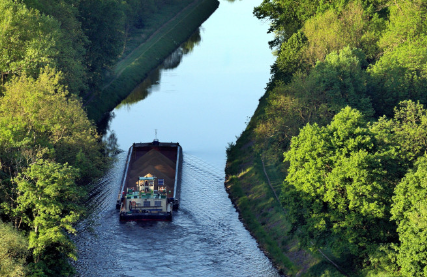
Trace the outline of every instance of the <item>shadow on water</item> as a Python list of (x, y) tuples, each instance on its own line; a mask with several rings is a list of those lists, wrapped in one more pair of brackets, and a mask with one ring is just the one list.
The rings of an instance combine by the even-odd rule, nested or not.
[[(183, 56), (191, 53), (197, 45), (199, 45), (202, 39), (200, 29), (199, 27), (188, 40), (181, 45), (168, 57), (163, 61), (163, 63), (150, 73), (144, 81), (134, 88), (132, 92), (116, 107), (118, 108), (125, 107), (129, 108), (133, 105), (143, 100), (154, 91), (156, 91), (156, 87), (160, 84), (161, 78), (161, 72), (164, 70), (171, 70), (177, 68), (180, 64), (182, 60)], [(111, 111), (108, 115), (104, 117), (102, 121), (98, 123), (98, 131), (101, 135), (105, 135), (110, 129), (109, 127), (110, 123), (115, 117), (114, 111)]]
[(160, 83), (162, 70), (169, 70), (177, 68), (181, 62), (184, 55), (191, 53), (196, 46), (200, 43), (201, 40), (200, 27), (190, 38), (173, 52), (170, 56), (166, 58), (162, 64), (149, 74), (147, 78), (132, 91), (127, 98), (122, 101), (117, 107), (118, 108), (125, 106), (130, 106), (140, 101), (145, 99), (151, 92), (156, 90), (156, 86)]

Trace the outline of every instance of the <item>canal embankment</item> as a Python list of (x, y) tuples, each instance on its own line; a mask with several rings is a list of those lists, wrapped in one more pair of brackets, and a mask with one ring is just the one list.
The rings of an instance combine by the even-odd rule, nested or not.
[[(250, 137), (250, 132), (247, 128), (239, 138), (234, 145), (230, 146), (227, 150), (226, 181), (225, 186), (231, 200), (239, 212), (240, 218), (247, 229), (257, 241), (259, 246), (281, 274), (288, 276), (294, 276), (304, 272), (312, 264), (316, 262), (312, 256), (305, 251), (298, 249), (298, 243), (290, 237), (287, 234), (291, 226), (286, 219), (285, 214), (281, 205), (275, 197), (274, 192), (270, 187), (263, 171), (263, 167), (261, 158), (254, 149), (255, 146)], [(274, 174), (270, 174), (276, 178), (271, 178), (273, 184), (277, 184), (279, 177)], [(276, 193), (280, 193), (279, 189), (276, 185)]]
[[(163, 24), (156, 30), (150, 34), (141, 44), (135, 46), (132, 50), (128, 50), (128, 54), (118, 61), (105, 80), (104, 84), (99, 92), (95, 93), (88, 98), (84, 102), (90, 119), (99, 122), (125, 98), (130, 94), (132, 90), (148, 76), (151, 71), (161, 64), (166, 57), (167, 57), (192, 35), (209, 16), (219, 7), (219, 0), (195, 0), (176, 12), (171, 18), (167, 18)], [(135, 32), (129, 36), (141, 36), (140, 33)]]
[(317, 249), (301, 249), (298, 240), (288, 234), (292, 227), (291, 223), (286, 219), (286, 211), (282, 208), (280, 196), (283, 182), (286, 175), (286, 170), (281, 162), (265, 153), (254, 137), (254, 129), (258, 121), (263, 118), (268, 92), (260, 100), (259, 105), (246, 128), (238, 138), (236, 143), (230, 144), (227, 150), (226, 178), (225, 187), (231, 200), (239, 212), (241, 220), (247, 229), (257, 241), (259, 246), (281, 274), (288, 276), (319, 276), (328, 271), (332, 274), (327, 276), (344, 276), (327, 257), (331, 254)]

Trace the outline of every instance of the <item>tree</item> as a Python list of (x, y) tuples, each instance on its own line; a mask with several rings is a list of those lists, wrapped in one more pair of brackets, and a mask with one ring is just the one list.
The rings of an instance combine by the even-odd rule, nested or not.
[(0, 24), (1, 28), (0, 43), (0, 64), (1, 82), (3, 83), (8, 75), (19, 74), (26, 73), (35, 77), (39, 70), (48, 64), (52, 66), (56, 65), (55, 58), (58, 54), (58, 50), (56, 46), (60, 34), (58, 21), (50, 17), (42, 15), (37, 10), (29, 9), (21, 3), (10, 0), (0, 1)]
[[(45, 160), (39, 159), (20, 174), (14, 180), (17, 185), (18, 192), (16, 212), (21, 218), (22, 222), (28, 225), (31, 229), (29, 240), (29, 247), (32, 251), (34, 259), (36, 264), (42, 261), (43, 264), (52, 265), (57, 262), (46, 258), (55, 253), (61, 254), (69, 258), (76, 259), (76, 250), (74, 245), (67, 235), (72, 234), (76, 232), (73, 226), (82, 214), (83, 210), (79, 203), (83, 195), (83, 191), (75, 182), (78, 176), (78, 170), (68, 166)], [(64, 268), (55, 274), (60, 274), (65, 270), (69, 270), (69, 268)]]
[(26, 264), (26, 259), (28, 255), (28, 242), (24, 235), (13, 228), (11, 224), (7, 224), (0, 220), (0, 276), (9, 277), (19, 277), (26, 276), (27, 271)]
[(279, 55), (278, 55), (276, 63), (279, 70), (272, 72), (277, 75), (281, 75), (280, 81), (281, 80), (287, 83), (292, 79), (293, 74), (299, 71), (304, 71), (305, 67), (307, 67), (304, 62), (304, 56), (305, 50), (307, 46), (307, 38), (303, 32), (295, 32), (286, 42), (282, 43)]
[[(0, 103), (0, 158), (20, 153), (20, 157), (26, 156), (27, 162), (20, 166), (25, 167), (41, 157), (53, 159), (60, 163), (67, 163), (81, 170), (80, 181), (84, 183), (101, 174), (104, 164), (99, 136), (93, 123), (89, 121), (80, 101), (75, 95), (69, 95), (62, 83), (62, 74), (46, 67), (37, 79), (25, 76), (15, 78), (5, 86), (5, 94)], [(11, 161), (7, 159), (2, 161), (5, 166), (9, 166)]]
[(347, 47), (338, 52), (329, 53), (324, 62), (319, 61), (309, 73), (296, 73), (289, 84), (277, 82), (275, 87), (269, 91), (264, 112), (258, 119), (254, 132), (257, 143), (264, 151), (268, 151), (273, 156), (286, 151), (289, 146), (291, 137), (297, 135), (301, 127), (310, 122), (316, 122), (320, 125), (325, 125), (343, 108), (348, 105), (361, 110), (368, 118), (374, 114), (366, 89), (367, 75), (363, 69), (366, 63), (364, 53), (360, 50)]
[(313, 83), (312, 95), (306, 95), (307, 98), (315, 96), (316, 100), (323, 104), (329, 105), (329, 110), (336, 114), (343, 108), (348, 105), (359, 110), (364, 114), (369, 117), (373, 115), (373, 109), (367, 93), (366, 84), (366, 80), (367, 76), (363, 69), (366, 65), (366, 61), (364, 53), (359, 49), (353, 49), (348, 46), (337, 52), (333, 52), (326, 56), (325, 61), (317, 63), (315, 68), (310, 74), (310, 79)]
[(402, 181), (397, 185), (393, 199), (392, 215), (392, 219), (397, 221), (398, 226), (397, 231), (399, 235), (400, 244), (396, 247), (398, 251), (397, 260), (398, 265), (401, 267), (401, 271), (404, 276), (427, 276), (427, 250), (426, 246), (427, 236), (427, 156), (425, 155), (418, 159), (413, 169), (411, 169)]
[(376, 45), (380, 31), (385, 27), (383, 22), (376, 13), (371, 17), (363, 8), (360, 2), (350, 2), (341, 10), (331, 9), (312, 17), (306, 21), (302, 29), (308, 41), (306, 50), (305, 57), (309, 63), (314, 65), (318, 60), (323, 61), (328, 54), (334, 51), (338, 51), (346, 47), (362, 49), (368, 59), (373, 59), (377, 56), (379, 51)]
[(334, 5), (335, 1), (331, 1), (332, 3), (323, 4), (323, 1), (314, 1), (306, 0), (297, 2), (289, 0), (264, 0), (259, 6), (254, 8), (254, 14), (258, 19), (270, 21), (270, 26), (269, 33), (273, 32), (277, 35), (274, 40), (269, 43), (271, 48), (279, 46), (301, 28), (304, 22), (316, 13), (318, 10), (330, 5)]
[(371, 93), (374, 104), (377, 108), (377, 114), (391, 116), (393, 112), (393, 108), (401, 101), (409, 99), (419, 101), (425, 105), (427, 102), (427, 67), (425, 66), (427, 62), (427, 25), (425, 19), (427, 15), (427, 5), (422, 1), (415, 0), (413, 1), (397, 1), (390, 9), (390, 21), (386, 30), (381, 37), (379, 44), (383, 50), (383, 54), (377, 63), (371, 66), (368, 71), (372, 78), (372, 84)]
[(427, 25), (425, 19), (427, 15), (427, 4), (421, 0), (413, 0), (407, 1), (401, 0), (397, 0), (390, 3), (389, 14), (389, 19), (386, 30), (383, 33), (379, 42), (380, 47), (385, 51), (393, 50), (403, 43), (419, 38), (421, 35), (425, 35), (427, 30)]
[(371, 93), (374, 104), (377, 108), (377, 114), (381, 115), (384, 114), (390, 116), (395, 106), (401, 101), (409, 99), (419, 101), (425, 105), (427, 102), (427, 68), (425, 65), (427, 62), (427, 51), (425, 46), (427, 45), (427, 36), (425, 37), (405, 42), (394, 49), (386, 52), (376, 64), (370, 67), (368, 71), (372, 77), (372, 84)]
[(120, 53), (125, 39), (124, 32), (125, 28), (124, 15), (120, 1), (116, 0), (88, 0), (79, 2), (79, 21), (81, 22), (83, 31), (89, 41), (89, 45), (86, 54), (86, 62), (91, 73), (91, 83), (96, 84), (101, 80), (103, 71), (106, 68), (112, 65)]
[(398, 157), (387, 149), (379, 149), (374, 134), (368, 127), (361, 113), (348, 107), (337, 114), (329, 125), (321, 128), (316, 124), (305, 126), (297, 137), (293, 137), (290, 150), (283, 155), (290, 165), (283, 189), (284, 199), (299, 197), (299, 200), (294, 200), (289, 203), (284, 203), (286, 209), (292, 212), (291, 219), (299, 225), (296, 230), (298, 235), (307, 246), (313, 243), (318, 246), (330, 245), (332, 249), (338, 253), (350, 253), (362, 260), (377, 252), (379, 243), (387, 243), (396, 240), (395, 225), (389, 221), (390, 213), (391, 198), (396, 179), (388, 177), (391, 173), (387, 165)]
[(80, 0), (24, 0), (24, 3), (29, 7), (37, 10), (42, 14), (46, 16), (53, 17), (60, 25), (60, 32), (54, 46), (57, 50), (57, 55), (55, 56), (56, 70), (63, 72), (63, 81), (67, 86), (69, 91), (74, 94), (80, 94), (87, 91), (87, 87), (88, 69), (85, 60), (86, 47), (88, 46), (88, 40), (82, 31), (81, 24), (78, 20), (78, 7)]
[[(328, 10), (333, 10), (337, 13), (342, 11), (349, 1), (307, 1), (275, 0), (264, 0), (259, 6), (254, 8), (254, 14), (258, 19), (270, 21), (270, 26), (269, 33), (273, 32), (276, 34), (275, 39), (269, 43), (271, 47), (277, 47), (287, 40), (303, 26), (305, 22), (317, 14), (321, 14)], [(377, 19), (376, 14), (382, 11), (388, 0), (369, 0), (365, 1), (354, 1), (361, 4), (365, 15), (375, 20)]]
[[(339, 253), (351, 253), (360, 259), (371, 262), (376, 262), (375, 266), (390, 266), (381, 263), (390, 263), (389, 254), (394, 256), (389, 250), (393, 243), (398, 251), (397, 259), (400, 266), (405, 268), (407, 275), (419, 274), (425, 270), (425, 245), (416, 241), (424, 241), (426, 233), (422, 231), (425, 224), (426, 201), (425, 168), (427, 161), (425, 150), (427, 146), (426, 132), (427, 112), (422, 105), (409, 101), (404, 101), (395, 110), (395, 116), (388, 120), (385, 116), (373, 124), (365, 122), (361, 113), (348, 107), (336, 115), (329, 125), (323, 127), (313, 124), (306, 125), (297, 137), (292, 138), (290, 150), (283, 155), (290, 165), (283, 189), (283, 203), (289, 214), (289, 218), (295, 225), (293, 230), (305, 245), (329, 246)], [(411, 262), (411, 256), (417, 257)]]
[(347, 105), (358, 109), (368, 116), (373, 115), (373, 110), (367, 92), (366, 84), (367, 76), (363, 69), (366, 64), (365, 56), (361, 50), (346, 47), (340, 51), (329, 53), (323, 62), (319, 61), (313, 69), (307, 74), (296, 74), (290, 84), (286, 86), (286, 93), (295, 97), (305, 106), (306, 116), (318, 121), (322, 125), (328, 123), (332, 118), (336, 114)]
[(423, 105), (409, 100), (401, 102), (394, 110), (394, 117), (392, 118), (382, 117), (376, 122), (372, 124), (371, 128), (375, 133), (378, 140), (382, 145), (382, 147), (392, 147), (399, 155), (399, 166), (395, 168), (395, 172), (399, 172), (401, 178), (406, 174), (406, 170), (412, 167), (415, 161), (424, 154), (425, 150), (427, 147), (427, 112)]

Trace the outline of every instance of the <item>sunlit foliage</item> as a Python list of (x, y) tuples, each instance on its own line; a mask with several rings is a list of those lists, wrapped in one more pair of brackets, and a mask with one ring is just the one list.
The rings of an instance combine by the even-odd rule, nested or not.
[(70, 95), (61, 83), (62, 75), (47, 67), (39, 74), (37, 79), (25, 75), (12, 78), (5, 86), (4, 95), (0, 99), (0, 159), (2, 179), (0, 185), (1, 213), (2, 217), (11, 220), (17, 229), (25, 230), (30, 233), (28, 246), (33, 255), (29, 267), (31, 272), (37, 272), (53, 276), (66, 275), (74, 271), (67, 259), (76, 257), (75, 248), (68, 236), (76, 231), (73, 226), (82, 214), (82, 202), (85, 198), (84, 186), (91, 180), (100, 176), (106, 163), (95, 127), (87, 118), (79, 100), (74, 95)]
[(286, 163), (277, 166), (275, 174), (283, 173), (282, 202), (289, 220), (293, 223), (292, 232), (306, 249), (324, 248), (333, 252), (359, 273), (389, 276), (426, 276), (425, 219), (426, 215), (424, 173), (426, 165), (425, 149), (427, 149), (427, 118), (424, 106), (427, 102), (427, 31), (427, 3), (420, 0), (305, 1), (265, 0), (253, 11), (255, 16), (270, 23), (270, 31), (276, 35), (270, 44), (278, 58), (272, 66), (272, 76), (267, 87), (267, 92), (245, 133), (245, 145), (255, 141), (254, 150), (264, 160), (279, 164), (278, 152), (285, 152)]
[(394, 203), (391, 211), (393, 215), (393, 219), (397, 221), (400, 245), (397, 247), (398, 253), (397, 258), (397, 262), (404, 276), (426, 276), (427, 270), (427, 253), (425, 244), (427, 239), (427, 158), (425, 155), (418, 159), (413, 170), (410, 170), (403, 180), (396, 188), (396, 192), (393, 198)]
[(28, 255), (28, 242), (24, 235), (13, 228), (11, 224), (4, 223), (0, 219), (0, 276), (9, 277), (22, 277), (27, 275), (26, 259)]
[(29, 248), (33, 254), (34, 263), (36, 268), (42, 268), (47, 267), (52, 274), (63, 274), (67, 271), (72, 271), (70, 265), (66, 266), (67, 262), (63, 261), (64, 268), (55, 270), (57, 266), (54, 264), (62, 261), (51, 260), (51, 255), (58, 255), (73, 259), (77, 259), (75, 246), (69, 238), (69, 234), (74, 234), (76, 231), (73, 226), (77, 221), (83, 212), (83, 207), (78, 204), (84, 195), (82, 189), (78, 187), (75, 181), (78, 175), (78, 170), (66, 165), (62, 165), (57, 163), (39, 159), (38, 161), (30, 165), (29, 168), (18, 174), (14, 181), (17, 185), (18, 194), (15, 212), (16, 216), (20, 217), (20, 221), (30, 227)]
[(408, 99), (418, 100), (422, 103), (427, 103), (427, 28), (426, 18), (427, 14), (427, 5), (422, 1), (399, 1), (396, 5), (391, 6), (390, 11), (390, 19), (388, 27), (382, 36), (379, 45), (382, 47), (384, 54), (376, 64), (372, 65), (369, 71), (373, 78), (372, 90), (374, 91), (373, 98), (379, 116), (383, 114), (391, 115), (393, 108), (401, 101)]
[[(424, 178), (425, 151), (427, 147), (426, 134), (427, 111), (420, 105), (410, 101), (404, 101), (395, 111), (395, 115), (392, 119), (383, 118), (372, 124), (367, 123), (360, 112), (349, 107), (342, 110), (327, 126), (321, 127), (316, 124), (307, 124), (292, 141), (290, 150), (285, 153), (285, 159), (290, 165), (283, 189), (283, 202), (294, 225), (294, 231), (305, 246), (331, 247), (339, 255), (350, 253), (354, 255), (353, 261), (358, 265), (368, 261), (372, 262), (385, 261), (389, 262), (384, 246), (395, 247), (398, 265), (410, 276), (423, 276), (426, 252), (422, 242), (425, 238), (424, 225), (426, 187)], [(391, 267), (384, 264), (375, 264), (375, 266)]]
[(41, 68), (48, 64), (55, 66), (54, 57), (58, 54), (56, 46), (59, 36), (59, 23), (53, 18), (43, 15), (38, 11), (33, 9), (29, 9), (21, 3), (9, 0), (4, 0), (0, 2), (0, 70), (2, 82), (4, 82), (5, 78), (9, 75), (26, 73), (35, 76)]
[[(80, 169), (81, 179), (87, 181), (90, 176), (98, 176), (102, 167), (101, 149), (98, 143), (99, 138), (94, 125), (88, 120), (79, 100), (74, 96), (69, 94), (61, 84), (61, 74), (46, 68), (37, 79), (24, 76), (15, 78), (5, 86), (5, 94), (0, 103), (0, 146), (3, 152), (2, 158), (7, 153), (14, 155), (21, 153), (25, 159), (24, 167), (33, 162), (40, 157), (48, 157), (62, 163), (68, 162), (72, 166)], [(22, 167), (17, 161), (13, 163), (18, 167)]]

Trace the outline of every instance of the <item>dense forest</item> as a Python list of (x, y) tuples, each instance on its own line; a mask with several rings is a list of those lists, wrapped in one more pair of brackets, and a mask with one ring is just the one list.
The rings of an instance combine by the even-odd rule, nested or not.
[(161, 0), (18, 0), (0, 0), (0, 222), (0, 276), (69, 276), (75, 272), (69, 261), (77, 258), (75, 246), (69, 236), (76, 232), (74, 224), (85, 216), (84, 204), (87, 199), (90, 182), (100, 176), (108, 165), (114, 145), (102, 141), (93, 122), (88, 117), (82, 103), (86, 98), (102, 93), (100, 88), (112, 66), (128, 51), (129, 34), (151, 27), (146, 20), (153, 14), (174, 4), (181, 8), (193, 1)]
[[(260, 105), (247, 128), (256, 154), (274, 162), (283, 179), (280, 199), (291, 227), (285, 235), (297, 237), (300, 247), (307, 249), (324, 249), (352, 265), (350, 272), (372, 276), (427, 276), (427, 153), (427, 10), (427, 2), (422, 0), (299, 1), (279, 0), (264, 0), (254, 11), (255, 16), (271, 23), (269, 31), (276, 35), (269, 45), (278, 56), (272, 68), (272, 76)], [(231, 160), (239, 150), (232, 143), (227, 151)], [(230, 159), (228, 174), (238, 176)]]

